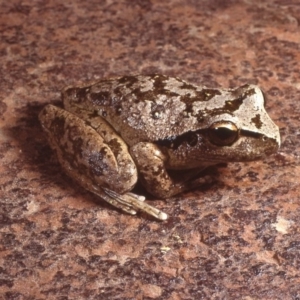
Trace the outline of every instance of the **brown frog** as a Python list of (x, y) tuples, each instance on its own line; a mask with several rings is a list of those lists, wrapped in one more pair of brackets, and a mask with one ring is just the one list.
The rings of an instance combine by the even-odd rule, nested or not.
[[(139, 75), (100, 80), (92, 84), (65, 88), (62, 94), (64, 109), (48, 104), (41, 112), (39, 117), (52, 148), (56, 151), (58, 159), (65, 172), (82, 186), (111, 204), (130, 214), (135, 214), (140, 210), (162, 220), (166, 220), (168, 215), (144, 202), (145, 197), (134, 194), (131, 191), (139, 178), (149, 193), (161, 198), (167, 198), (200, 185), (199, 172), (208, 166), (226, 162), (241, 162), (261, 159), (277, 151), (280, 145), (279, 129), (270, 118), (264, 108), (264, 97), (260, 89), (253, 85), (246, 85), (233, 89), (213, 89), (188, 83), (180, 79), (162, 75)], [(172, 178), (174, 172), (184, 171), (180, 177)]]

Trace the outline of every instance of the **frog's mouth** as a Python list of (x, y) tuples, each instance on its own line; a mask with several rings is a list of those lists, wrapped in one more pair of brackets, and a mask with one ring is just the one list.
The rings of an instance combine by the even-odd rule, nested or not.
[(281, 142), (281, 141), (278, 127), (276, 125), (277, 130), (276, 131), (275, 130), (273, 135), (265, 135), (258, 133), (250, 131), (243, 129), (240, 130), (240, 136), (249, 137), (249, 138), (258, 139), (266, 140), (267, 141), (268, 139), (273, 140), (278, 147), (279, 149)]
[(219, 149), (214, 148), (214, 159), (217, 161), (228, 162), (251, 161), (262, 159), (268, 156), (277, 152), (280, 145), (276, 139), (267, 137), (260, 134), (254, 133), (243, 133), (239, 137), (237, 141), (230, 146), (219, 147)]
[(263, 158), (277, 152), (280, 146), (280, 136), (278, 131), (272, 136), (268, 136), (258, 133), (245, 130), (241, 130), (239, 139), (237, 145), (243, 149), (245, 154), (245, 160), (253, 160)]

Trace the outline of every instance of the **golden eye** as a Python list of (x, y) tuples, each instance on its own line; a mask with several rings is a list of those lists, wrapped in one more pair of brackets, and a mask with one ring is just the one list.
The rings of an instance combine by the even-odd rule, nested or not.
[(221, 122), (216, 122), (211, 125), (208, 130), (208, 135), (210, 142), (218, 146), (228, 146), (234, 143), (237, 139), (239, 135), (239, 131), (236, 125), (228, 121), (219, 121)]

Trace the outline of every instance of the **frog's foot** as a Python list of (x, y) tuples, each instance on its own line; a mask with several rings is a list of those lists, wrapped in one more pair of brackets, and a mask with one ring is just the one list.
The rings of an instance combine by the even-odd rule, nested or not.
[(101, 187), (101, 191), (100, 193), (99, 188), (95, 188), (93, 192), (99, 196), (104, 200), (114, 206), (134, 216), (138, 211), (142, 211), (160, 220), (166, 220), (168, 217), (168, 215), (160, 210), (144, 202), (145, 198), (144, 196), (140, 196), (129, 192), (124, 194), (120, 194), (105, 187)]

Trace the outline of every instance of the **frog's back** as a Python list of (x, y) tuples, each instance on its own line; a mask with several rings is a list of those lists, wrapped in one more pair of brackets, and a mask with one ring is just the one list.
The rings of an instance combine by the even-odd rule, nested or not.
[[(107, 120), (129, 145), (133, 145), (141, 141), (153, 141), (162, 140), (183, 134), (188, 131), (193, 131), (207, 127), (208, 118), (213, 110), (215, 114), (223, 112), (224, 99), (230, 95), (229, 91), (221, 91), (217, 89), (209, 89), (205, 87), (201, 87), (190, 84), (180, 79), (163, 75), (139, 75), (137, 76), (125, 76), (113, 79), (104, 79), (97, 82), (92, 85), (66, 89), (63, 94), (64, 105), (70, 110), (72, 110), (71, 106), (75, 106), (95, 112)], [(208, 104), (210, 103), (216, 99), (217, 103)], [(218, 106), (217, 102), (221, 102)]]

